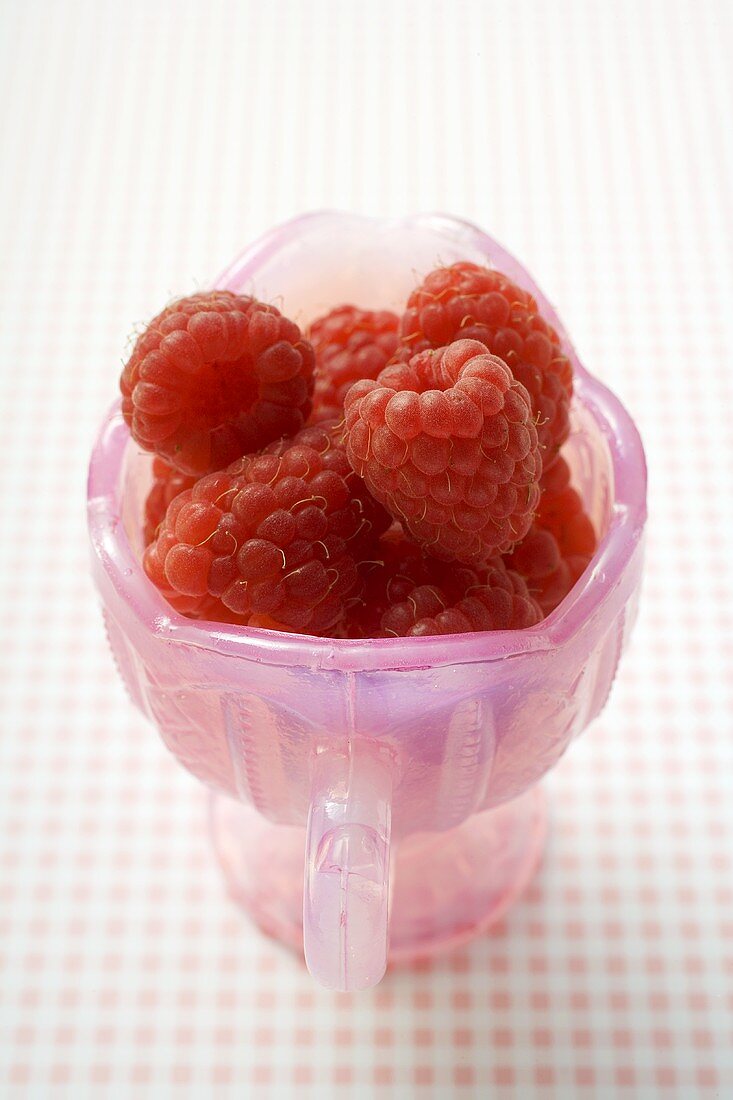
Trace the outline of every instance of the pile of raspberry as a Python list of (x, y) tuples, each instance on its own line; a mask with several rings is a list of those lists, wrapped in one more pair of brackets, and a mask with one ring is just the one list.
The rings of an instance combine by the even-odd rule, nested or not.
[(135, 443), (153, 454), (152, 478), (142, 519), (144, 571), (176, 611), (194, 619), (327, 637), (354, 638), (419, 636), (530, 628), (555, 609), (587, 568), (596, 548), (596, 535), (560, 450), (568, 435), (573, 381), (571, 363), (533, 296), (496, 270), (463, 261), (431, 272), (409, 297), (402, 315), (343, 304), (313, 322), (306, 334), (272, 305), (224, 290), (199, 293), (168, 305), (139, 336), (121, 375), (122, 411)]

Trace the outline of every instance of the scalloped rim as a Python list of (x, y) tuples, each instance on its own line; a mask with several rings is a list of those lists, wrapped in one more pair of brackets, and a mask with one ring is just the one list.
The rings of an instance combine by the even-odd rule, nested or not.
[(361, 215), (323, 211), (306, 214), (275, 227), (249, 246), (215, 281), (217, 288), (240, 284), (254, 264), (260, 265), (301, 232), (305, 223), (344, 221), (378, 221), (385, 227), (417, 223), (435, 231), (462, 232), (495, 263), (534, 295), (556, 330), (576, 372), (575, 396), (591, 413), (608, 444), (614, 473), (615, 496), (610, 526), (587, 570), (555, 611), (538, 625), (523, 631), (502, 631), (437, 637), (342, 640), (196, 622), (174, 612), (146, 577), (121, 524), (120, 475), (130, 436), (116, 401), (104, 420), (91, 457), (88, 482), (88, 526), (94, 553), (117, 591), (148, 630), (170, 641), (271, 663), (320, 667), (351, 672), (417, 668), (501, 659), (564, 645), (600, 610), (608, 594), (617, 586), (641, 539), (646, 518), (646, 463), (639, 432), (618, 398), (583, 367), (553, 306), (518, 261), (483, 231), (471, 223), (442, 214), (426, 214), (404, 219), (371, 219)]

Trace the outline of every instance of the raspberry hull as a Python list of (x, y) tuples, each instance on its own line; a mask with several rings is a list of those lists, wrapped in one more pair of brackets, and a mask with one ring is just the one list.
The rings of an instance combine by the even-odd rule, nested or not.
[(374, 542), (390, 523), (385, 511), (371, 499), (351, 469), (332, 424), (305, 429), (292, 440), (277, 443), (263, 453), (241, 459), (222, 472), (207, 475), (176, 497), (169, 507), (157, 538), (144, 555), (144, 566), (149, 577), (177, 609), (197, 616), (318, 634), (333, 628), (344, 615), (347, 600), (360, 590), (357, 562), (368, 555)]
[(353, 467), (375, 497), (420, 545), (438, 558), (485, 564), (491, 556), (508, 550), (528, 533), (539, 498), (539, 482), (542, 466), (529, 395), (502, 360), (488, 353), (484, 345), (472, 340), (460, 340), (441, 350), (420, 352), (406, 364), (392, 363), (376, 379), (357, 382), (346, 396), (346, 449)]
[(558, 334), (541, 316), (536, 300), (501, 273), (469, 262), (459, 263), (433, 271), (411, 295), (401, 322), (400, 333), (404, 348), (399, 357), (405, 358), (424, 348), (438, 348), (460, 338), (478, 339), (494, 354), (503, 359), (531, 396), (546, 467), (552, 463), (569, 431), (569, 406), (572, 393), (572, 366), (562, 351)]
[(155, 317), (138, 340), (120, 378), (123, 414), (135, 441), (145, 449), (154, 452), (184, 474), (198, 476), (223, 467), (244, 454), (258, 450), (272, 440), (299, 431), (310, 413), (314, 358), (311, 346), (302, 336), (298, 327), (272, 306), (225, 291), (212, 291), (177, 300)]
[(342, 418), (345, 394), (355, 382), (365, 378), (374, 379), (387, 364), (398, 345), (399, 318), (391, 312), (364, 310), (352, 305), (342, 305), (311, 324), (309, 335), (315, 353), (316, 365), (312, 420), (316, 421), (329, 417)]

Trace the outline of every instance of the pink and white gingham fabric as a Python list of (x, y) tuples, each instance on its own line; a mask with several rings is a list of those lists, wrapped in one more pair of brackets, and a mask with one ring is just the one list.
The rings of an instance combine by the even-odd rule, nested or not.
[[(733, 492), (733, 127), (733, 8), (725, 2), (372, 2), (177, 3), (8, 0), (0, 15), (2, 102), (0, 197), (1, 292), (0, 603), (0, 1097), (15, 1098), (495, 1098), (502, 1100), (721, 1098), (733, 1095)], [(296, 958), (249, 926), (227, 900), (205, 836), (205, 793), (172, 759), (127, 702), (108, 653), (88, 577), (83, 508), (85, 467), (95, 428), (113, 393), (129, 332), (170, 296), (202, 285), (265, 227), (305, 209), (325, 205), (383, 214), (441, 208), (478, 221), (516, 252), (557, 304), (585, 362), (618, 392), (639, 422), (650, 460), (651, 508), (648, 572), (640, 621), (607, 709), (552, 775), (553, 829), (544, 865), (528, 894), (493, 933), (448, 957), (395, 972), (372, 993), (336, 996), (315, 987)]]

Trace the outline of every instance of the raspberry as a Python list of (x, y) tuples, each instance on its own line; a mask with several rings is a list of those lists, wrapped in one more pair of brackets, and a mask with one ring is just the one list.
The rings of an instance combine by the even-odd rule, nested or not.
[(589, 564), (597, 544), (594, 528), (584, 509), (580, 495), (570, 486), (570, 469), (561, 456), (550, 471), (552, 478), (542, 478), (546, 485), (540, 501), (535, 522), (528, 535), (506, 560), (509, 566), (525, 578), (531, 591), (546, 615), (554, 610), (565, 597)]
[(144, 513), (144, 545), (148, 546), (156, 536), (157, 530), (164, 518), (168, 507), (172, 500), (182, 491), (192, 487), (196, 479), (188, 475), (183, 474), (171, 467), (160, 458), (156, 456), (153, 461), (152, 469), (154, 480), (145, 502)]
[(584, 509), (582, 500), (577, 492), (570, 484), (570, 471), (564, 459), (560, 458), (556, 464), (559, 468), (557, 475), (553, 477), (552, 482), (548, 481), (537, 510), (537, 522), (543, 529), (551, 532), (556, 538), (563, 556), (584, 554), (590, 557), (595, 551), (597, 542), (594, 528)]
[(363, 590), (349, 602), (343, 634), (348, 637), (357, 638), (375, 637), (379, 631), (382, 615), (394, 604), (403, 601), (417, 585), (441, 582), (444, 564), (431, 557), (412, 541), (406, 539), (399, 524), (394, 524), (375, 545), (372, 558), (358, 563), (359, 571), (363, 579)]
[(418, 353), (406, 364), (395, 363), (385, 368), (375, 380), (357, 381), (346, 396), (346, 450), (355, 472), (362, 476), (371, 492), (422, 546), (437, 557), (470, 563), (485, 562), (497, 552), (505, 552), (528, 533), (539, 498), (540, 456), (529, 396), (504, 362), (476, 341), (458, 340), (446, 348)]
[(534, 525), (528, 536), (514, 553), (506, 558), (507, 563), (525, 579), (530, 591), (546, 615), (550, 614), (567, 595), (588, 564), (589, 556), (575, 555), (563, 557), (554, 534)]
[(138, 339), (120, 378), (123, 414), (135, 441), (147, 450), (155, 452), (182, 473), (197, 476), (216, 470), (280, 437), (299, 431), (309, 414), (314, 357), (310, 344), (302, 338), (299, 328), (272, 306), (226, 291), (210, 291), (177, 300), (156, 316)]
[[(478, 569), (441, 561), (427, 554), (404, 536), (398, 525), (394, 525), (379, 541), (373, 560), (360, 563), (360, 571), (366, 580), (361, 595), (350, 602), (346, 618), (339, 631), (340, 636), (355, 638), (417, 634), (459, 633), (471, 630), (496, 629), (513, 629), (533, 625), (542, 618), (539, 607), (531, 596), (523, 578), (509, 571), (501, 558), (492, 559), (488, 567)], [(511, 604), (499, 590), (512, 595)]]
[(534, 625), (542, 619), (542, 611), (529, 593), (525, 581), (497, 558), (482, 571), (462, 570), (442, 587), (434, 585), (422, 585), (414, 587), (403, 601), (394, 604), (381, 617), (381, 635), (402, 637), (465, 633), (478, 631), (523, 629)]
[(529, 582), (541, 580), (553, 574), (559, 567), (562, 561), (562, 555), (555, 536), (550, 532), (542, 529), (535, 522), (526, 537), (507, 558), (509, 565)]
[(544, 469), (540, 483), (542, 493), (548, 493), (557, 494), (566, 488), (570, 483), (571, 476), (569, 467), (563, 456), (559, 456), (554, 463), (548, 468)]
[(314, 349), (316, 362), (315, 385), (313, 400), (313, 421), (327, 417), (342, 418), (345, 394), (353, 383), (364, 378), (375, 379), (397, 349), (399, 318), (391, 312), (364, 310), (351, 305), (341, 305), (313, 323), (309, 335)]
[(356, 561), (369, 555), (372, 545), (389, 524), (389, 518), (352, 471), (333, 424), (305, 428), (292, 440), (280, 441), (259, 454), (242, 458), (225, 470), (205, 476), (172, 500), (157, 538), (144, 555), (144, 567), (149, 577), (179, 610), (199, 617), (229, 615), (236, 621), (318, 634), (332, 628), (344, 614), (346, 602), (360, 587)]
[(569, 430), (569, 406), (572, 393), (572, 365), (562, 350), (558, 333), (541, 317), (536, 300), (500, 272), (468, 262), (461, 262), (432, 271), (411, 295), (401, 322), (401, 337), (406, 349), (399, 357), (404, 358), (423, 348), (444, 346), (459, 337), (479, 340), (494, 354), (501, 357), (530, 395), (546, 467), (551, 464)]

